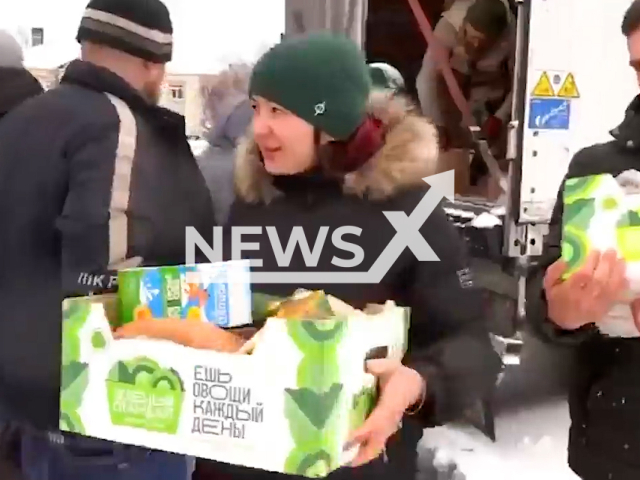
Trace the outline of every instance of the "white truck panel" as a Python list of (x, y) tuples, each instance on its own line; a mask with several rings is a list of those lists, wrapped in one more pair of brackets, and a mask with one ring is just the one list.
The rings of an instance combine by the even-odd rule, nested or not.
[[(629, 65), (625, 39), (620, 30), (623, 15), (632, 0), (587, 1), (583, 0), (531, 0), (525, 115), (523, 119), (522, 172), (520, 189), (519, 223), (548, 223), (556, 200), (559, 186), (573, 155), (584, 147), (610, 140), (609, 131), (623, 119), (625, 108), (638, 92), (635, 74)], [(561, 87), (568, 74), (573, 74), (579, 98), (561, 98)], [(532, 94), (545, 71), (552, 84), (552, 96), (536, 96)], [(540, 88), (536, 93), (545, 95), (545, 88)]]

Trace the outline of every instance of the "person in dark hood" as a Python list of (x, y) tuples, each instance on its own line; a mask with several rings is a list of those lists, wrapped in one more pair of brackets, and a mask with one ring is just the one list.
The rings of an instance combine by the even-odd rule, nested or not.
[[(401, 229), (405, 217), (433, 202), (433, 211), (414, 221), (418, 242), (426, 241), (440, 261), (420, 261), (417, 247), (402, 248), (380, 281), (368, 283), (312, 282), (253, 284), (254, 291), (281, 296), (289, 296), (298, 288), (324, 291), (358, 308), (393, 300), (411, 308), (410, 347), (404, 363), (368, 368), (381, 379), (381, 394), (376, 407), (364, 425), (354, 433), (351, 441), (361, 449), (352, 464), (329, 475), (331, 479), (372, 478), (415, 479), (418, 444), (424, 428), (455, 420), (479, 399), (492, 392), (502, 363), (494, 351), (482, 317), (481, 293), (475, 286), (467, 262), (464, 243), (447, 218), (437, 194), (422, 179), (434, 173), (438, 151), (436, 130), (427, 120), (409, 112), (402, 98), (373, 91), (365, 57), (356, 44), (342, 36), (320, 33), (282, 41), (263, 56), (254, 68), (250, 83), (250, 99), (254, 111), (251, 132), (238, 149), (235, 170), (236, 198), (229, 212), (224, 246), (233, 250), (234, 228), (262, 231), (251, 236), (252, 252), (245, 251), (241, 258), (262, 260), (253, 272), (327, 272), (338, 275), (348, 272), (367, 272), (390, 244), (402, 238), (393, 225)], [(218, 463), (213, 477), (256, 480), (296, 478)], [(296, 250), (293, 234), (298, 231), (315, 246), (310, 260), (309, 245)], [(272, 246), (276, 235), (288, 261), (282, 264), (282, 253)], [(303, 461), (295, 472), (305, 474)], [(227, 252), (226, 258), (239, 257)]]
[(27, 99), (38, 95), (43, 92), (43, 88), (39, 81), (27, 70), (23, 67), (23, 53), (21, 47), (13, 36), (6, 31), (0, 30), (0, 120), (8, 113)]
[(373, 88), (385, 91), (393, 95), (404, 94), (406, 87), (404, 79), (402, 75), (395, 67), (383, 62), (375, 62), (369, 64), (369, 71)]
[(245, 134), (250, 124), (253, 114), (249, 98), (245, 95), (236, 96), (229, 102), (231, 106), (226, 108), (227, 112), (223, 114), (207, 138), (209, 146), (197, 159), (208, 186), (212, 199), (217, 221), (221, 224), (225, 222), (230, 207), (234, 199), (233, 183), (234, 169), (234, 158), (238, 142)]
[[(637, 480), (640, 476), (640, 391), (638, 380), (640, 365), (640, 300), (626, 297), (629, 286), (625, 273), (625, 262), (616, 251), (591, 252), (583, 265), (565, 281), (564, 276), (569, 266), (561, 259), (562, 247), (563, 190), (565, 182), (582, 177), (607, 173), (616, 176), (631, 170), (636, 174), (640, 168), (640, 95), (628, 107), (624, 121), (612, 131), (613, 141), (586, 148), (576, 153), (571, 161), (551, 219), (539, 267), (532, 271), (527, 294), (527, 316), (537, 334), (544, 340), (574, 347), (577, 355), (575, 372), (569, 395), (571, 421), (568, 452), (569, 467), (583, 480)], [(635, 0), (627, 10), (622, 23), (622, 33), (626, 37), (631, 67), (635, 70), (640, 86), (640, 0)], [(638, 188), (637, 181), (630, 186)]]
[[(43, 89), (40, 83), (23, 65), (23, 52), (21, 47), (14, 37), (4, 30), (0, 30), (0, 121), (11, 111), (25, 101), (42, 93)], [(19, 426), (11, 423), (2, 423), (2, 415), (0, 415), (0, 460), (6, 456), (8, 461), (15, 465), (19, 463), (18, 457), (19, 441)]]
[(192, 461), (184, 456), (121, 445), (64, 432), (60, 433), (61, 302), (64, 298), (115, 291), (118, 269), (141, 266), (185, 264), (185, 228), (194, 227), (203, 235), (210, 235), (215, 224), (209, 193), (186, 138), (184, 117), (157, 105), (165, 75), (165, 65), (172, 59), (173, 31), (170, 15), (162, 0), (90, 0), (83, 14), (76, 39), (81, 43), (81, 59), (68, 64), (60, 85), (13, 110), (0, 123), (0, 213), (2, 224), (0, 239), (0, 413), (25, 425), (22, 446), (22, 467), (25, 480), (185, 480), (191, 475)]

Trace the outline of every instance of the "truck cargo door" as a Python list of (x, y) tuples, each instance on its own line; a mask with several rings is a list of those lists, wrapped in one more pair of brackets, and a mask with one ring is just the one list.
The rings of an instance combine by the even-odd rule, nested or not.
[(629, 65), (625, 39), (620, 30), (623, 16), (632, 0), (609, 0), (605, 2), (593, 0), (521, 0), (519, 17), (524, 48), (519, 50), (524, 56), (518, 60), (522, 66), (516, 78), (516, 132), (510, 149), (515, 157), (511, 176), (512, 212), (516, 224), (543, 224), (549, 221), (561, 181), (574, 154), (584, 147), (610, 140), (609, 131), (621, 121), (626, 107), (638, 92), (635, 76)]
[(292, 36), (303, 34), (308, 32), (326, 30), (344, 34), (360, 45), (364, 45), (365, 24), (367, 13), (367, 0), (286, 0), (286, 12), (285, 35)]

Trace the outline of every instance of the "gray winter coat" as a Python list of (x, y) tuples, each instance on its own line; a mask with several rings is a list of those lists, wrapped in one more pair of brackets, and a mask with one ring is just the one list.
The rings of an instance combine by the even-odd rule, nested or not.
[(229, 209), (234, 199), (234, 162), (235, 150), (238, 142), (245, 133), (251, 121), (253, 114), (249, 98), (244, 98), (232, 108), (228, 115), (220, 120), (208, 138), (209, 146), (197, 159), (210, 191), (214, 207), (217, 223), (221, 224), (225, 223)]

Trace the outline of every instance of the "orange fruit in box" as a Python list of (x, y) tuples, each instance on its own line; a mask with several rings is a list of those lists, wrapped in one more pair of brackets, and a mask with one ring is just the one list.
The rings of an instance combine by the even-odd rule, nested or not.
[(202, 321), (202, 316), (201, 309), (198, 307), (190, 307), (187, 313), (186, 320), (191, 322), (196, 321)]
[(140, 305), (140, 306), (135, 307), (133, 315), (134, 319), (134, 321), (141, 320), (148, 320), (152, 319), (152, 315), (151, 311), (148, 306), (144, 305)]

